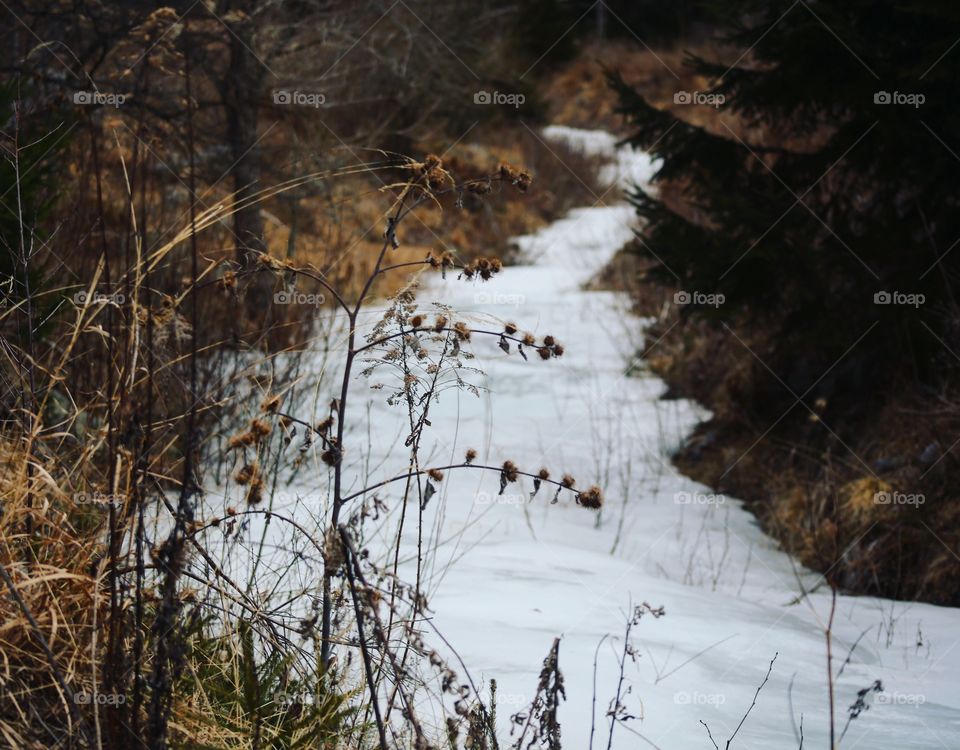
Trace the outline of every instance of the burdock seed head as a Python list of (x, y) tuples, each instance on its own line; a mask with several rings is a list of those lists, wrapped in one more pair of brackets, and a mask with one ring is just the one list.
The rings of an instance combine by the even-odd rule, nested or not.
[(513, 482), (517, 481), (519, 474), (518, 467), (510, 460), (508, 460), (503, 463), (502, 470), (504, 476), (508, 482)]
[(268, 413), (275, 413), (278, 409), (281, 403), (281, 397), (276, 395), (268, 395), (261, 404), (261, 411)]
[(428, 470), (428, 476), (432, 479), (437, 482), (442, 482), (444, 477), (443, 472), (436, 468), (432, 468)]
[(476, 459), (477, 455), (477, 450), (471, 448), (466, 451), (465, 458), (465, 463), (469, 464)]
[(575, 479), (569, 474), (564, 474), (561, 481), (562, 486), (569, 489), (574, 487), (575, 483)]
[(442, 315), (438, 315), (434, 323), (434, 331), (438, 332), (442, 332), (446, 328), (448, 321), (446, 317)]
[(464, 322), (458, 322), (454, 325), (454, 329), (457, 335), (461, 340), (467, 341), (470, 339), (471, 331)]
[(603, 501), (602, 490), (595, 485), (577, 495), (577, 502), (584, 507), (592, 509), (598, 509), (602, 507)]
[(512, 335), (516, 334), (518, 329), (516, 324), (512, 322), (507, 322), (504, 327), (504, 332), (508, 335)]

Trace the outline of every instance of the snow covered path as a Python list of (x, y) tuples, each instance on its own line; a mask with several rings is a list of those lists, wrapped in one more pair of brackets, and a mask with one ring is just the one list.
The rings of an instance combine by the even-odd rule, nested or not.
[[(601, 516), (572, 504), (568, 496), (553, 506), (545, 489), (529, 501), (529, 485), (513, 485), (499, 498), (497, 477), (478, 472), (449, 473), (425, 518), (437, 553), (428, 561), (428, 592), (435, 623), (465, 661), (475, 681), (497, 679), (499, 727), (505, 741), (509, 740), (509, 715), (525, 707), (533, 697), (543, 657), (557, 635), (568, 697), (560, 711), (565, 749), (589, 748), (594, 656), (598, 652), (595, 748), (607, 747), (606, 709), (614, 693), (626, 611), (641, 601), (666, 608), (663, 618), (645, 617), (633, 631), (637, 660), (627, 663), (627, 709), (639, 718), (630, 724), (646, 741), (618, 726), (613, 747), (680, 749), (713, 747), (700, 720), (706, 721), (721, 748), (736, 728), (776, 653), (772, 674), (732, 748), (797, 748), (787, 691), (791, 682), (793, 719), (802, 722), (806, 749), (829, 745), (825, 646), (821, 623), (829, 616), (830, 592), (818, 587), (808, 600), (797, 602), (798, 576), (811, 588), (820, 576), (795, 568), (735, 499), (719, 497), (676, 472), (667, 456), (704, 415), (692, 402), (660, 400), (665, 385), (633, 361), (641, 341), (641, 322), (625, 312), (629, 301), (617, 293), (584, 291), (583, 285), (630, 236), (635, 212), (618, 202), (579, 209), (533, 235), (518, 239), (525, 265), (511, 266), (485, 284), (428, 276), (418, 297), (424, 310), (434, 301), (452, 306), (471, 319), (501, 326), (507, 319), (538, 335), (553, 334), (567, 349), (562, 359), (543, 362), (502, 353), (494, 340), (479, 336), (471, 347), (485, 375), (474, 382), (486, 388), (479, 399), (466, 392), (447, 392), (430, 414), (433, 426), (424, 444), (427, 465), (457, 462), (471, 446), (491, 465), (509, 458), (523, 469), (573, 473), (581, 488), (596, 483), (605, 488), (607, 504)], [(835, 620), (834, 672), (863, 633), (836, 686), (838, 735), (859, 690), (881, 680), (885, 693), (867, 695), (868, 710), (852, 723), (840, 748), (960, 748), (960, 611), (926, 605), (839, 596)], [(373, 426), (368, 457), (388, 461), (387, 476), (405, 464), (404, 448), (393, 445), (406, 417), (358, 379), (352, 409), (367, 397)], [(614, 139), (606, 133), (548, 127), (546, 135), (614, 156), (611, 175), (622, 182), (647, 179), (653, 169), (646, 155), (614, 150)], [(403, 576), (410, 581), (416, 549), (416, 525), (408, 523), (403, 543)]]

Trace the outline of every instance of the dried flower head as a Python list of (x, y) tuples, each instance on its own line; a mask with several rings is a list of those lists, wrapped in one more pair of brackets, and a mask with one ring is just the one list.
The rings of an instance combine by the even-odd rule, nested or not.
[(441, 332), (447, 327), (448, 321), (446, 317), (442, 315), (438, 315), (434, 323), (434, 332)]
[(569, 489), (575, 487), (575, 479), (569, 474), (564, 474), (561, 480), (562, 486)]
[(413, 316), (410, 320), (410, 325), (414, 328), (419, 328), (422, 326), (424, 319), (422, 315), (418, 314)]
[(551, 350), (546, 347), (538, 347), (537, 351), (542, 360), (549, 360), (551, 356)]
[(502, 466), (502, 473), (508, 482), (516, 482), (519, 475), (518, 467), (511, 461), (507, 459)]
[(562, 356), (565, 350), (563, 346), (559, 344), (555, 344), (553, 348), (553, 352), (554, 356), (558, 358)]
[(534, 346), (536, 342), (535, 337), (529, 333), (525, 333), (522, 339), (522, 343), (529, 346)]
[(268, 395), (262, 402), (260, 407), (263, 412), (270, 413), (274, 413), (278, 410), (282, 400), (280, 396), (276, 395)]
[(465, 458), (465, 463), (469, 464), (476, 459), (477, 455), (477, 450), (471, 448), (466, 451)]
[(550, 476), (548, 469), (544, 468), (541, 468), (538, 473), (538, 477), (542, 480), (547, 480)]
[(246, 497), (246, 501), (248, 505), (256, 505), (263, 501), (263, 497), (264, 483), (261, 477), (257, 477), (250, 485)]
[(471, 331), (466, 324), (462, 322), (457, 322), (454, 326), (454, 330), (457, 336), (461, 340), (466, 341), (470, 340)]
[(437, 482), (442, 482), (444, 477), (443, 472), (434, 468), (428, 469), (428, 476), (432, 479)]
[(551, 335), (544, 336), (543, 342), (544, 346), (549, 347), (555, 346), (556, 342), (555, 338)]
[(254, 418), (251, 422), (250, 427), (250, 432), (254, 434), (258, 441), (271, 433), (272, 429), (271, 425), (263, 420)]
[(249, 483), (257, 477), (259, 473), (258, 463), (254, 461), (243, 466), (235, 475), (235, 481), (241, 485), (245, 485)]
[(492, 190), (492, 186), (489, 181), (481, 180), (475, 180), (467, 183), (465, 187), (468, 192), (480, 195), (488, 194)]
[(504, 332), (508, 335), (513, 335), (517, 333), (518, 329), (516, 324), (512, 322), (507, 322), (504, 327)]
[(603, 503), (603, 499), (602, 492), (598, 486), (594, 485), (585, 491), (578, 494), (576, 499), (578, 503), (584, 507), (592, 509), (598, 509), (602, 507)]

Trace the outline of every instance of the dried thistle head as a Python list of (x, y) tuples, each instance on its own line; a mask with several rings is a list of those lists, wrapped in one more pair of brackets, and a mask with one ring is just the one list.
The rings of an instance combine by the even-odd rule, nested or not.
[(439, 333), (443, 331), (447, 327), (448, 321), (446, 317), (442, 315), (438, 315), (434, 323), (434, 331)]
[(413, 316), (410, 320), (410, 325), (414, 328), (419, 328), (422, 326), (424, 319), (422, 315), (418, 314)]
[(264, 482), (261, 477), (257, 476), (250, 484), (246, 497), (246, 503), (249, 505), (256, 505), (262, 502), (263, 498)]
[(502, 473), (508, 482), (516, 482), (519, 475), (519, 468), (510, 460), (506, 460), (502, 467)]
[(544, 336), (543, 342), (544, 346), (549, 347), (555, 346), (556, 342), (555, 338), (551, 335)]
[(561, 481), (562, 486), (569, 489), (575, 487), (575, 480), (569, 473), (565, 473), (562, 478)]
[(249, 430), (242, 433), (236, 434), (231, 437), (228, 442), (228, 450), (238, 449), (251, 446), (257, 442), (257, 436), (251, 431)]
[(530, 333), (525, 333), (522, 339), (522, 343), (529, 346), (534, 346), (536, 342), (536, 338)]
[(259, 472), (258, 461), (253, 461), (240, 468), (235, 476), (235, 481), (242, 486), (248, 484), (258, 476)]
[(586, 490), (578, 494), (576, 499), (578, 503), (584, 507), (592, 509), (598, 509), (602, 507), (603, 503), (603, 498), (601, 489), (598, 486), (594, 485)]
[(279, 408), (282, 400), (280, 396), (276, 395), (268, 395), (262, 402), (260, 407), (262, 412), (269, 413), (275, 413)]
[(477, 451), (473, 448), (469, 448), (466, 452), (465, 457), (465, 463), (470, 464), (476, 459), (477, 455)]
[(507, 322), (504, 327), (504, 333), (511, 336), (517, 333), (518, 329), (516, 323), (511, 322)]
[(551, 358), (552, 354), (550, 349), (544, 346), (545, 347), (538, 347), (537, 351), (542, 360), (548, 360)]
[(444, 477), (443, 472), (436, 468), (432, 468), (427, 471), (429, 477), (438, 483), (443, 481)]
[(544, 467), (540, 469), (538, 473), (538, 477), (542, 480), (548, 480), (550, 476), (548, 469)]
[(256, 418), (250, 422), (250, 432), (255, 436), (258, 441), (269, 434), (272, 430), (271, 425), (263, 420)]
[(461, 340), (466, 341), (470, 341), (471, 332), (469, 328), (466, 324), (462, 322), (457, 322), (454, 326), (454, 330), (457, 336)]

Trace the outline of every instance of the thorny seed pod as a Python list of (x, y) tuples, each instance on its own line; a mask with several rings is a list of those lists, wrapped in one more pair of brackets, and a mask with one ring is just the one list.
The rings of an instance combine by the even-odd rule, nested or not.
[(551, 350), (546, 347), (538, 347), (537, 351), (542, 360), (549, 360), (551, 356)]
[(228, 449), (232, 450), (253, 445), (257, 440), (257, 436), (250, 431), (246, 431), (232, 436), (228, 442)]
[(512, 461), (508, 460), (503, 463), (502, 470), (505, 477), (509, 482), (516, 482), (519, 475), (519, 471), (516, 465)]
[(548, 469), (544, 468), (541, 468), (538, 473), (538, 477), (542, 480), (548, 480), (550, 475)]
[(598, 486), (594, 485), (585, 491), (578, 494), (576, 499), (578, 503), (584, 507), (592, 509), (598, 509), (602, 507), (603, 503), (603, 499), (602, 492)]
[(256, 505), (263, 501), (263, 497), (264, 483), (261, 477), (256, 477), (250, 486), (246, 498), (246, 503), (249, 505)]
[(471, 331), (464, 322), (458, 322), (454, 325), (454, 329), (459, 339), (466, 341), (470, 340)]
[(437, 482), (442, 482), (444, 477), (443, 472), (434, 468), (428, 469), (428, 476), (432, 479)]
[(245, 485), (251, 482), (259, 474), (259, 468), (257, 462), (255, 461), (243, 466), (235, 475), (235, 481), (241, 485)]
[(574, 487), (575, 483), (575, 479), (569, 474), (564, 474), (561, 480), (562, 486), (569, 489)]
[(563, 346), (559, 344), (555, 344), (553, 348), (553, 353), (555, 357), (561, 357), (565, 351)]
[(250, 426), (250, 431), (255, 435), (258, 440), (270, 434), (272, 428), (270, 424), (260, 419), (252, 419)]
[(438, 315), (434, 323), (434, 332), (442, 332), (446, 327), (448, 322), (447, 318), (441, 315)]
[(530, 346), (534, 346), (536, 342), (535, 337), (529, 333), (525, 333), (522, 340), (523, 344)]
[(465, 463), (469, 464), (476, 459), (477, 455), (477, 450), (471, 448), (466, 451), (465, 458)]
[(508, 335), (512, 335), (516, 334), (518, 329), (516, 324), (512, 322), (507, 322), (504, 327), (504, 332)]
[(491, 184), (487, 181), (473, 181), (466, 184), (467, 191), (475, 194), (482, 195), (489, 193), (492, 189)]
[(414, 316), (410, 319), (410, 325), (414, 328), (420, 328), (423, 323), (423, 316), (418, 314)]
[(549, 347), (555, 346), (556, 342), (555, 338), (551, 335), (544, 336), (543, 342), (544, 346)]
[(281, 397), (276, 395), (269, 395), (263, 401), (260, 407), (263, 412), (270, 413), (274, 413), (278, 410), (281, 403)]

